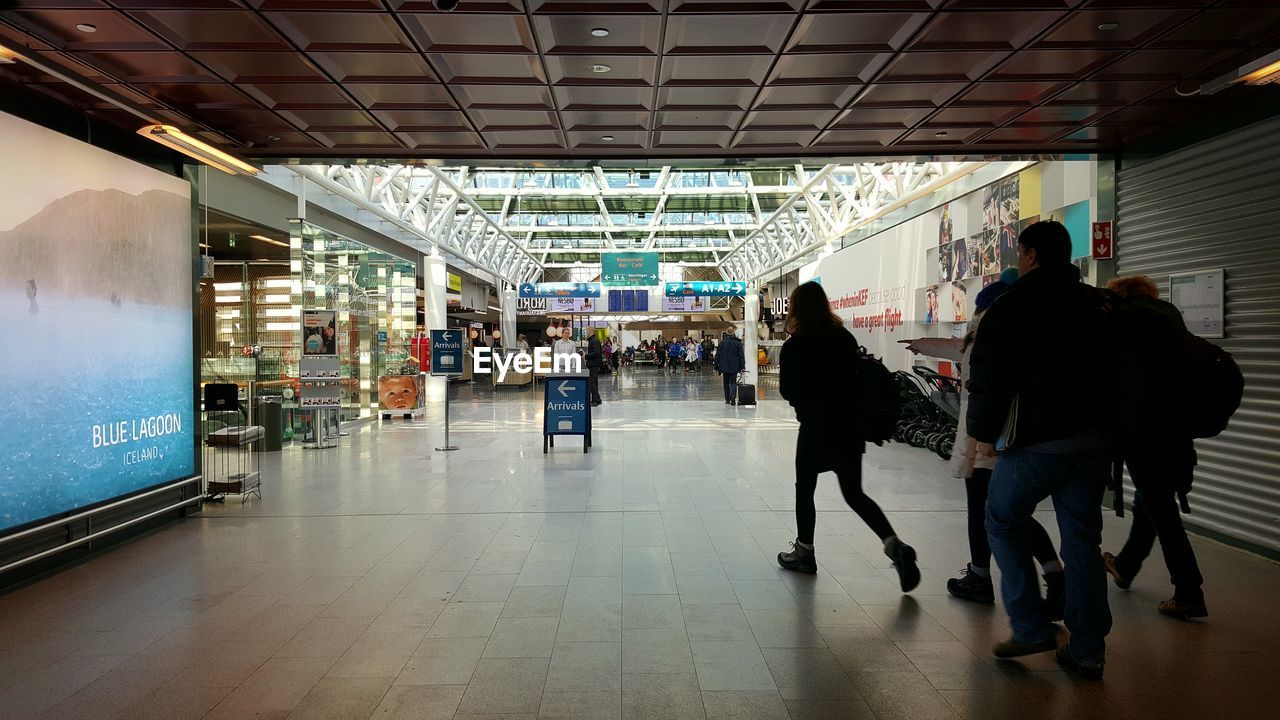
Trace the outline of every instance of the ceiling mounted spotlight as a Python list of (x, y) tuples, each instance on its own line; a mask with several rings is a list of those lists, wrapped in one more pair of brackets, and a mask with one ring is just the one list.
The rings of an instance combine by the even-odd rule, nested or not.
[(938, 138), (943, 138), (947, 137), (948, 133), (945, 131), (939, 131), (934, 133), (934, 136)]
[(600, 139), (605, 142), (611, 142), (615, 139), (613, 135), (603, 135)]
[(97, 27), (92, 24), (83, 23), (85, 24), (77, 24), (76, 29), (84, 33), (93, 33), (97, 31)]
[(593, 65), (589, 65), (587, 69), (594, 73), (602, 74), (610, 72), (613, 68), (611, 66), (602, 64), (595, 64)]
[(1098, 31), (1109, 32), (1119, 29), (1120, 26), (1118, 22), (1108, 21), (1109, 22), (1104, 22), (1098, 25), (1097, 27)]
[(280, 136), (274, 135), (268, 135), (265, 139), (269, 142), (276, 142), (281, 140)]
[(594, 28), (589, 32), (592, 36), (600, 38), (607, 37), (610, 33), (609, 29), (601, 27)]

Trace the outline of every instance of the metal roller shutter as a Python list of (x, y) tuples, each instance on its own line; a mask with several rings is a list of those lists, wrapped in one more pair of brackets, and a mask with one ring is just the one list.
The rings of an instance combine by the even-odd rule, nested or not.
[(1161, 284), (1167, 300), (1169, 274), (1224, 268), (1226, 339), (1214, 340), (1234, 355), (1246, 377), (1245, 399), (1227, 431), (1217, 438), (1197, 442), (1199, 461), (1189, 523), (1272, 552), (1280, 552), (1280, 122), (1277, 118), (1119, 170), (1117, 178), (1117, 269), (1120, 274), (1147, 274)]

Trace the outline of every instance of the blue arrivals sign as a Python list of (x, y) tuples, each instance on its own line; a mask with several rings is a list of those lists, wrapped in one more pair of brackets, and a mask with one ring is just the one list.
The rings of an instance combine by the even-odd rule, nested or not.
[(721, 297), (738, 297), (745, 296), (748, 283), (741, 281), (694, 281), (692, 282), (669, 282), (665, 284), (665, 296), (670, 297), (700, 296)]
[(616, 253), (601, 253), (602, 274), (601, 279), (604, 285), (639, 286), (655, 286), (659, 284), (659, 267), (658, 252), (614, 252)]
[(544, 386), (544, 453), (547, 452), (548, 442), (554, 448), (554, 435), (584, 435), (584, 453), (588, 451), (591, 444), (591, 423), (589, 399), (589, 378), (584, 375), (552, 375), (547, 377)]
[(431, 337), (431, 375), (436, 376), (449, 376), (463, 374), (463, 336), (461, 330), (444, 330), (434, 329), (430, 331)]
[(571, 283), (557, 282), (555, 283), (522, 283), (518, 289), (518, 298), (599, 298), (602, 294), (602, 285), (598, 283)]

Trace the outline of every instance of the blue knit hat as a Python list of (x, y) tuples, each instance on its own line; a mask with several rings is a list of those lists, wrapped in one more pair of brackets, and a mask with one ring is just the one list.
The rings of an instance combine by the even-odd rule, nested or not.
[(1009, 268), (1002, 272), (999, 279), (981, 290), (975, 298), (975, 312), (982, 312), (989, 308), (997, 299), (1011, 289), (1014, 281), (1018, 279), (1018, 270), (1014, 268)]

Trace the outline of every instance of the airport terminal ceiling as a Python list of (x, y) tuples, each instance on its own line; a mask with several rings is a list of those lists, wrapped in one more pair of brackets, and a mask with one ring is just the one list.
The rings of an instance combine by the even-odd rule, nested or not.
[(471, 165), (518, 160), (576, 164), (641, 159), (653, 166), (682, 159), (839, 158), (981, 158), (1031, 153), (1107, 153), (1169, 128), (1212, 120), (1261, 99), (1273, 102), (1278, 88), (1231, 87), (1209, 98), (1200, 87), (1280, 48), (1280, 6), (1241, 0), (1148, 0), (1011, 2), (998, 0), (774, 0), (770, 1), (650, 0), (603, 3), (500, 0), (461, 2), (456, 12), (440, 13), (426, 0), (191, 2), (180, 0), (30, 0), (0, 15), (0, 87), (18, 84), (132, 131), (149, 122), (169, 124), (249, 159), (435, 161)]

